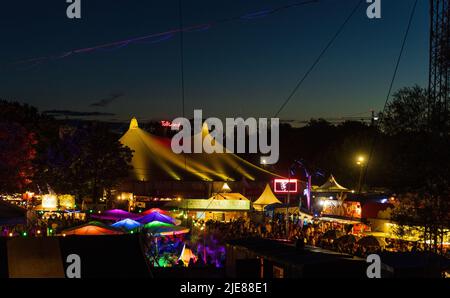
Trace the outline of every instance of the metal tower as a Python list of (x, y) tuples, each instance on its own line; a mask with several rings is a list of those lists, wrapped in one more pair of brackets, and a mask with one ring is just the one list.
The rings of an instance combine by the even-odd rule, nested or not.
[(430, 0), (430, 45), (429, 78), (429, 112), (428, 116), (433, 130), (438, 129), (440, 133), (447, 128), (449, 115), (450, 99), (450, 90), (449, 86), (450, 70), (450, 0)]

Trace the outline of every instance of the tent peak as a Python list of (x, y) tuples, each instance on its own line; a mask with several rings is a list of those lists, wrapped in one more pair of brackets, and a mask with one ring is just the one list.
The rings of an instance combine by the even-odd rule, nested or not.
[(135, 118), (137, 117), (133, 117), (130, 122), (129, 130), (130, 129), (135, 129), (139, 128), (137, 119)]

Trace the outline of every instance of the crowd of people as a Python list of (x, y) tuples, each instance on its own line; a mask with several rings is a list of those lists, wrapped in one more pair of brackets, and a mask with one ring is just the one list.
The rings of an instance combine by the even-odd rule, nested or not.
[[(357, 243), (361, 236), (354, 236), (351, 232), (354, 225), (340, 224), (335, 222), (313, 221), (303, 218), (299, 215), (291, 214), (287, 224), (284, 214), (276, 214), (272, 217), (266, 217), (260, 221), (249, 220), (251, 218), (240, 218), (229, 222), (211, 221), (206, 221), (206, 227), (208, 234), (214, 235), (221, 243), (226, 243), (226, 240), (252, 237), (270, 239), (286, 239), (301, 246), (308, 245), (336, 251), (339, 252), (364, 257), (372, 253), (378, 253), (382, 251), (410, 252), (419, 251), (424, 249), (424, 245), (417, 242), (404, 241), (396, 239), (382, 239), (379, 245), (363, 244)], [(326, 233), (335, 229), (336, 233)]]
[(26, 224), (9, 225), (1, 227), (0, 231), (0, 235), (4, 237), (27, 236), (53, 236), (61, 233), (65, 229), (80, 225), (86, 222), (84, 217), (81, 217), (75, 213), (55, 212), (28, 211)]

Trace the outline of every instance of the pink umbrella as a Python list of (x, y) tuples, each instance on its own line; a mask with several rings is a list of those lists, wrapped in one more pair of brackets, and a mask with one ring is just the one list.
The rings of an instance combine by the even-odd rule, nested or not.
[(132, 219), (136, 219), (140, 217), (140, 215), (132, 213), (119, 209), (111, 209), (113, 210), (108, 210), (103, 212), (100, 214), (96, 214), (92, 215), (92, 218), (95, 218), (105, 220), (111, 220), (116, 221), (128, 218)]
[(157, 212), (161, 214), (168, 215), (168, 212), (159, 208), (153, 208), (149, 209), (141, 213), (143, 215), (147, 215), (153, 213), (153, 212)]

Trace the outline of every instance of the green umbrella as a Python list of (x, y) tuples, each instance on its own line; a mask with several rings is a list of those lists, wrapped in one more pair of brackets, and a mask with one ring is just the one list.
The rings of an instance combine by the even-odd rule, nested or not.
[(158, 221), (153, 221), (144, 225), (144, 228), (151, 229), (153, 229), (161, 227), (169, 227), (174, 226), (171, 224)]
[(167, 235), (184, 234), (189, 232), (189, 229), (187, 228), (157, 221), (153, 221), (144, 225), (144, 228), (148, 230), (151, 233), (155, 235)]

